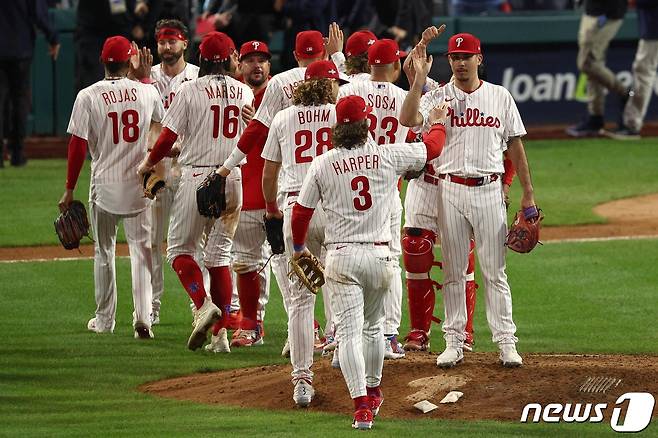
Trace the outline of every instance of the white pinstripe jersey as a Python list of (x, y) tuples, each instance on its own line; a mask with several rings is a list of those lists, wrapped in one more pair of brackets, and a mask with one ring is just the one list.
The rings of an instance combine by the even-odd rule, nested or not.
[(185, 67), (178, 75), (171, 77), (165, 74), (160, 63), (152, 67), (150, 77), (152, 81), (152, 85), (156, 87), (162, 99), (165, 110), (168, 109), (174, 97), (178, 87), (184, 82), (198, 78), (199, 67), (190, 63), (186, 63)]
[(380, 144), (403, 143), (410, 129), (399, 123), (400, 114), (407, 92), (394, 84), (387, 82), (379, 82), (368, 79), (352, 82), (341, 87), (338, 95), (338, 99), (350, 95), (356, 95), (362, 97), (368, 105), (373, 106), (373, 111), (368, 115), (370, 134), (375, 141)]
[(458, 89), (452, 82), (431, 91), (421, 98), (419, 111), (423, 117), (424, 131), (429, 130), (428, 119), (430, 110), (446, 100), (450, 104), (448, 119), (446, 123), (446, 141), (441, 155), (430, 163), (439, 174), (449, 173), (467, 177), (478, 177), (495, 173), (504, 174), (503, 153), (507, 148), (507, 141), (512, 137), (525, 135), (526, 131), (516, 105), (509, 91), (503, 87), (482, 81), (481, 86), (470, 94)]
[(409, 170), (419, 170), (424, 167), (427, 155), (425, 143), (396, 143), (383, 147), (376, 144), (372, 139), (368, 138), (364, 146), (352, 149), (335, 148), (313, 161), (306, 176), (297, 203), (308, 208), (315, 208), (320, 200), (327, 215), (327, 223), (325, 233), (325, 243), (358, 242), (387, 242), (391, 240), (390, 221), (391, 212), (390, 193), (399, 176)]
[(292, 105), (293, 92), (297, 85), (304, 81), (304, 75), (306, 68), (298, 67), (292, 69), (278, 74), (272, 77), (269, 81), (262, 101), (254, 117), (254, 118), (269, 128), (276, 114), (280, 111)]
[(139, 183), (136, 169), (146, 154), (148, 133), (151, 121), (160, 122), (165, 114), (157, 91), (151, 86), (124, 78), (116, 80), (102, 80), (80, 91), (75, 100), (67, 132), (78, 137), (87, 140), (92, 161), (91, 168), (91, 185), (118, 184), (116, 185)]
[(252, 105), (254, 98), (252, 90), (246, 85), (228, 76), (208, 75), (182, 83), (163, 121), (163, 126), (183, 137), (180, 154), (178, 160), (182, 165), (200, 165), (209, 166), (222, 164), (236, 145), (245, 127), (241, 117), (242, 107), (247, 104)]
[(315, 106), (291, 106), (276, 114), (270, 127), (267, 140), (262, 153), (262, 157), (270, 161), (282, 163), (281, 180), (279, 184), (279, 192), (293, 192), (299, 190), (310, 165), (317, 157), (331, 149), (331, 127), (336, 123), (335, 104), (324, 104)]

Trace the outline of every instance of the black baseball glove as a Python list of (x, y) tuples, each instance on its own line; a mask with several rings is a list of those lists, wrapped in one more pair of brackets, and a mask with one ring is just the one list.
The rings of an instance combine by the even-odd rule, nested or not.
[(86, 210), (83, 203), (76, 200), (71, 203), (67, 209), (58, 216), (54, 222), (55, 230), (64, 248), (68, 250), (78, 248), (81, 240), (85, 236), (89, 237), (89, 222)]
[(283, 254), (285, 250), (285, 244), (283, 232), (283, 218), (272, 218), (268, 219), (265, 215), (263, 216), (264, 222), (264, 226), (267, 240), (271, 247), (273, 254)]
[(219, 218), (221, 214), (226, 208), (226, 198), (225, 194), (226, 178), (213, 171), (204, 180), (199, 186), (196, 191), (197, 204), (198, 210), (201, 215), (206, 217)]

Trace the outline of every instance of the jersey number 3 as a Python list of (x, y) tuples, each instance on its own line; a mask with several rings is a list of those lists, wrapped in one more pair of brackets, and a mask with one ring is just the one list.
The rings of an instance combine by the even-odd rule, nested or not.
[(368, 209), (372, 206), (372, 198), (369, 192), (369, 179), (365, 176), (357, 176), (351, 180), (351, 187), (353, 191), (358, 191), (357, 196), (353, 198), (353, 205), (357, 211), (364, 211)]
[(119, 133), (119, 122), (123, 125), (121, 132), (123, 141), (127, 143), (134, 143), (139, 137), (139, 113), (135, 110), (129, 109), (121, 113), (120, 120), (118, 112), (110, 112), (108, 115), (112, 122), (112, 136), (113, 144), (118, 144), (120, 140)]

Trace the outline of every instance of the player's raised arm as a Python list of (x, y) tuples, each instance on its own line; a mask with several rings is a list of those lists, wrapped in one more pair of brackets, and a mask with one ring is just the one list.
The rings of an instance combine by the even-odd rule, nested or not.
[(400, 123), (405, 126), (410, 127), (420, 126), (423, 122), (423, 118), (419, 111), (420, 101), (425, 83), (433, 62), (432, 56), (427, 56), (426, 51), (426, 46), (420, 42), (411, 54), (413, 67), (415, 74), (413, 83), (403, 103), (402, 110), (400, 117)]

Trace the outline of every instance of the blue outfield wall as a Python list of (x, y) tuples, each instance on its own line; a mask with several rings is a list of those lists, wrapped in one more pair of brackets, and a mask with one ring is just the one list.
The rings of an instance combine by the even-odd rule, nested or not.
[[(525, 123), (534, 125), (575, 122), (586, 114), (585, 78), (576, 68), (577, 38), (580, 15), (571, 11), (553, 14), (511, 15), (492, 17), (434, 17), (434, 24), (446, 23), (447, 27), (445, 36), (460, 32), (471, 32), (481, 39), (487, 73), (489, 81), (506, 87), (514, 96)], [(47, 54), (47, 45), (42, 35), (37, 37), (32, 73), (32, 111), (28, 128), (31, 133), (39, 135), (64, 135), (75, 96), (75, 58), (73, 42), (75, 15), (73, 11), (51, 10), (56, 25), (60, 32), (62, 47), (59, 59), (54, 64)], [(627, 85), (632, 83), (631, 67), (637, 44), (637, 26), (635, 13), (629, 12), (608, 53), (608, 65)], [(430, 46), (429, 51), (436, 56), (431, 75), (434, 79), (444, 81), (451, 77), (449, 67), (443, 54), (447, 47), (447, 37), (442, 37)], [(619, 113), (618, 99), (613, 95), (607, 100), (606, 115), (609, 120), (616, 120)], [(654, 85), (652, 101), (647, 120), (658, 120), (658, 80)], [(282, 34), (274, 34), (270, 46), (274, 53), (273, 68), (277, 66), (277, 52), (281, 52)]]

